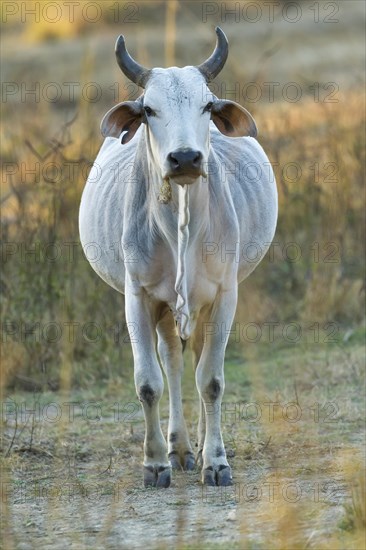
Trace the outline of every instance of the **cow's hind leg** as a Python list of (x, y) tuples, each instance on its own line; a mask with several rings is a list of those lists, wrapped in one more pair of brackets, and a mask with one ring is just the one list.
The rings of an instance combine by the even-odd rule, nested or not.
[[(197, 456), (196, 460), (199, 467), (202, 468), (203, 462), (203, 456), (202, 456), (206, 430), (206, 416), (204, 404), (202, 399), (199, 394), (199, 417), (197, 429), (197, 448), (198, 446)], [(193, 361), (193, 365), (195, 372), (196, 370), (201, 356), (203, 345), (203, 341), (204, 336), (202, 328), (204, 325), (206, 319), (203, 314), (198, 321), (196, 330), (192, 338)]]
[(169, 416), (168, 439), (168, 456), (171, 464), (174, 469), (178, 469), (191, 470), (195, 468), (195, 458), (192, 450), (186, 425), (183, 413), (181, 387), (181, 378), (184, 366), (183, 362), (182, 345), (181, 341), (176, 332), (174, 319), (170, 310), (166, 309), (163, 314), (157, 325), (158, 339), (158, 350), (162, 365), (167, 377), (169, 392)]

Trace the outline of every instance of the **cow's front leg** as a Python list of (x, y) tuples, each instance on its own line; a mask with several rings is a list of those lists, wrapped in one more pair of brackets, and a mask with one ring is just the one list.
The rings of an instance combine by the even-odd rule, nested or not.
[(237, 299), (237, 289), (235, 284), (235, 289), (220, 293), (213, 306), (209, 322), (202, 329), (204, 341), (202, 353), (196, 371), (196, 379), (197, 387), (205, 409), (206, 431), (202, 455), (203, 462), (202, 467), (202, 483), (209, 485), (219, 485), (224, 486), (232, 484), (232, 474), (227, 459), (221, 432), (221, 404), (224, 391), (224, 359), (226, 346), (236, 307)]
[(156, 309), (143, 289), (137, 289), (132, 287), (126, 289), (126, 318), (130, 332), (134, 359), (134, 376), (137, 395), (142, 404), (145, 419), (144, 462), (144, 486), (169, 487), (171, 480), (171, 466), (168, 459), (166, 442), (160, 427), (159, 408), (159, 402), (162, 395), (164, 386), (162, 372), (157, 359), (155, 346), (156, 342)]

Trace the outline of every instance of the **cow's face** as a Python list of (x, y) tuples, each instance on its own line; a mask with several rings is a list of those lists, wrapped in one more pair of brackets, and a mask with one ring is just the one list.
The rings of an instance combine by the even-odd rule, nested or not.
[[(172, 180), (181, 185), (192, 183), (206, 174), (209, 151), (209, 127), (211, 119), (223, 135), (231, 137), (256, 136), (256, 125), (250, 114), (241, 106), (231, 101), (219, 100), (212, 94), (207, 85), (207, 81), (215, 76), (225, 61), (227, 54), (224, 50), (226, 37), (221, 30), (217, 30), (218, 36), (218, 44), (214, 53), (209, 60), (199, 67), (193, 67), (146, 70), (137, 64), (129, 55), (125, 49), (123, 37), (120, 37), (116, 47), (117, 55), (121, 67), (128, 76), (145, 88), (145, 92), (138, 100), (124, 102), (111, 109), (104, 117), (101, 127), (104, 136), (122, 137), (120, 143), (125, 144), (131, 140), (141, 124), (145, 125), (148, 151), (148, 157), (161, 178)], [(118, 50), (122, 51), (120, 60), (118, 57)]]
[(209, 149), (209, 126), (211, 115), (211, 109), (215, 98), (208, 88), (201, 73), (195, 67), (187, 67), (182, 69), (175, 68), (167, 69), (155, 69), (151, 71), (151, 76), (147, 85), (143, 99), (143, 104), (148, 142), (152, 160), (163, 179), (168, 178), (182, 184), (191, 183), (196, 180), (199, 176), (206, 175), (206, 171)]

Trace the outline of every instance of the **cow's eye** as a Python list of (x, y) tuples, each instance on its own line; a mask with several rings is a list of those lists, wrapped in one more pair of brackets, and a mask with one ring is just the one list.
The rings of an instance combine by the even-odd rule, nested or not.
[(209, 102), (204, 108), (203, 112), (209, 112), (211, 109), (213, 105), (213, 102)]
[(152, 109), (148, 106), (144, 106), (144, 109), (147, 116), (152, 116), (154, 113)]

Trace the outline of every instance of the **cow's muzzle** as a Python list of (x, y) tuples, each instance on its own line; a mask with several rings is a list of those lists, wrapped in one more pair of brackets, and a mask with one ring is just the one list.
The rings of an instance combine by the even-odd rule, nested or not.
[(203, 156), (201, 152), (188, 149), (183, 150), (177, 150), (168, 154), (167, 160), (168, 172), (167, 177), (172, 178), (184, 176), (194, 179), (193, 180), (204, 174), (203, 167)]

